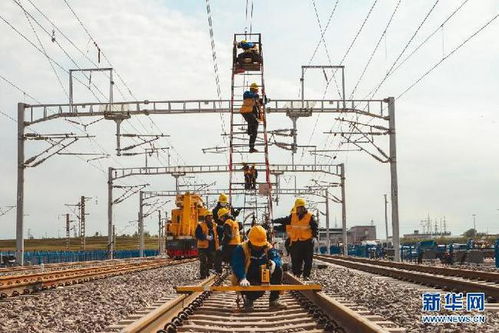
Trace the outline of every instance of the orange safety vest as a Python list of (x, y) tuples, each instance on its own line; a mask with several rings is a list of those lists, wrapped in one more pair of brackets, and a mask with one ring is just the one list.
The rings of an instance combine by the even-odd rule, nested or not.
[(256, 104), (256, 102), (254, 98), (247, 98), (243, 100), (243, 104), (240, 109), (240, 113), (246, 114), (244, 113), (249, 113), (253, 112), (253, 109)]
[[(244, 260), (245, 274), (247, 274), (249, 267), (251, 263), (251, 252), (249, 246), (248, 241), (244, 241), (246, 242), (241, 243), (241, 245), (244, 255)], [(267, 243), (264, 250), (264, 255), (268, 257), (268, 251), (272, 248), (271, 244), (267, 242)], [(233, 275), (232, 273), (231, 280), (232, 284), (234, 285), (238, 285), (238, 280), (234, 273)]]
[[(209, 247), (209, 243), (208, 239), (202, 240), (197, 239), (197, 248), (200, 249), (205, 249)], [(218, 250), (219, 248), (219, 242), (218, 235), (216, 227), (216, 225), (213, 221), (213, 235), (215, 243), (215, 249)], [(208, 226), (206, 222), (199, 222), (198, 225), (200, 226), (202, 231), (205, 236), (208, 236)]]
[(228, 245), (238, 245), (242, 242), (241, 241), (239, 230), (239, 226), (237, 222), (231, 219), (227, 219), (224, 224), (228, 224), (230, 226), (232, 234), (232, 238), (228, 243)]
[(291, 223), (286, 226), (286, 230), (291, 241), (291, 242), (296, 241), (303, 241), (308, 240), (312, 238), (312, 232), (310, 224), (313, 215), (307, 212), (300, 220), (297, 213), (291, 214)]

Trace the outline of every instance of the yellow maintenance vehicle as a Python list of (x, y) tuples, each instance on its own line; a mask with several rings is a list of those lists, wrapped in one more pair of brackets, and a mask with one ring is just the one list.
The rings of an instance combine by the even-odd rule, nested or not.
[(201, 197), (197, 194), (187, 192), (184, 194), (178, 194), (176, 197), (176, 209), (172, 209), (171, 214), (171, 220), (168, 221), (165, 227), (166, 229), (166, 247), (168, 256), (172, 258), (183, 258), (196, 257), (198, 253), (196, 245), (195, 232), (197, 225), (200, 220), (200, 215), (207, 209)]

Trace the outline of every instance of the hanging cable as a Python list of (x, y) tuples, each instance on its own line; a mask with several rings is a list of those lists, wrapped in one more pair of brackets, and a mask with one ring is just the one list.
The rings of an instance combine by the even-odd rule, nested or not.
[(395, 15), (397, 12), (399, 7), (402, 0), (398, 0), (398, 1), (394, 9), (386, 26), (377, 43), (366, 64), (350, 95), (350, 99), (352, 99), (354, 95), (370, 64), (383, 38), (391, 24)]
[(498, 13), (467, 38), (460, 44), (456, 47), (449, 53), (434, 65), (422, 75), (413, 83), (401, 93), (397, 97), (397, 99), (401, 98), (404, 95), (411, 89), (424, 79), (428, 75), (435, 69), (443, 62), (451, 56), (461, 48), (493, 22), (499, 15)]
[(435, 2), (421, 22), (414, 33), (413, 33), (411, 37), (403, 48), (402, 50), (391, 66), (388, 70), (381, 82), (377, 85), (378, 86), (367, 95), (367, 99), (369, 99), (376, 94), (388, 77), (391, 73), (393, 69), (401, 58), (418, 33), (424, 24), (439, 2), (439, 0), (436, 0)]
[[(219, 101), (219, 107), (221, 108), (222, 103), (222, 99), (219, 73), (217, 59), (215, 43), (214, 37), (213, 22), (210, 3), (209, 0), (206, 0), (206, 10), (208, 19), (209, 31), (211, 42), (212, 58), (215, 77), (215, 81), (217, 94)], [(221, 123), (221, 127), (222, 133), (226, 133), (225, 130), (225, 120), (222, 114), (223, 113), (219, 113)], [(223, 135), (223, 140), (226, 146), (227, 144), (227, 138)]]

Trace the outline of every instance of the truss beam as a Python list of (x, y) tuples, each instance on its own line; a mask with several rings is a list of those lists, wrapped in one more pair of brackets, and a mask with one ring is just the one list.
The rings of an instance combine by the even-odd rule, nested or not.
[[(114, 115), (123, 115), (127, 117), (134, 115), (180, 114), (219, 113), (230, 113), (230, 100), (180, 100), (146, 101), (136, 101), (105, 103), (46, 104), (33, 105), (23, 104), (25, 111), (25, 124), (28, 126), (32, 124), (58, 118), (91, 117), (96, 116), (110, 118)], [(385, 119), (387, 114), (387, 108), (385, 100), (298, 100), (288, 99), (286, 100), (271, 100), (266, 105), (266, 114), (278, 113), (285, 114), (291, 118), (304, 112), (313, 113), (355, 113)]]

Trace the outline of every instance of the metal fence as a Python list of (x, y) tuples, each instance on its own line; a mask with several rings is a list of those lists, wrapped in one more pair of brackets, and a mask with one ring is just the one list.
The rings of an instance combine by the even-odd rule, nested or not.
[[(99, 260), (104, 260), (108, 258), (108, 250), (87, 250), (85, 251), (33, 251), (25, 252), (25, 263), (28, 265), (37, 265), (42, 263), (46, 264), (49, 263), (72, 262)], [(114, 258), (118, 259), (139, 257), (139, 250), (118, 250), (114, 252)], [(144, 250), (144, 256), (146, 257), (158, 255), (158, 250), (148, 249), (150, 250)], [(14, 251), (8, 251), (6, 252), (0, 252), (1, 257), (2, 256), (16, 255)]]

